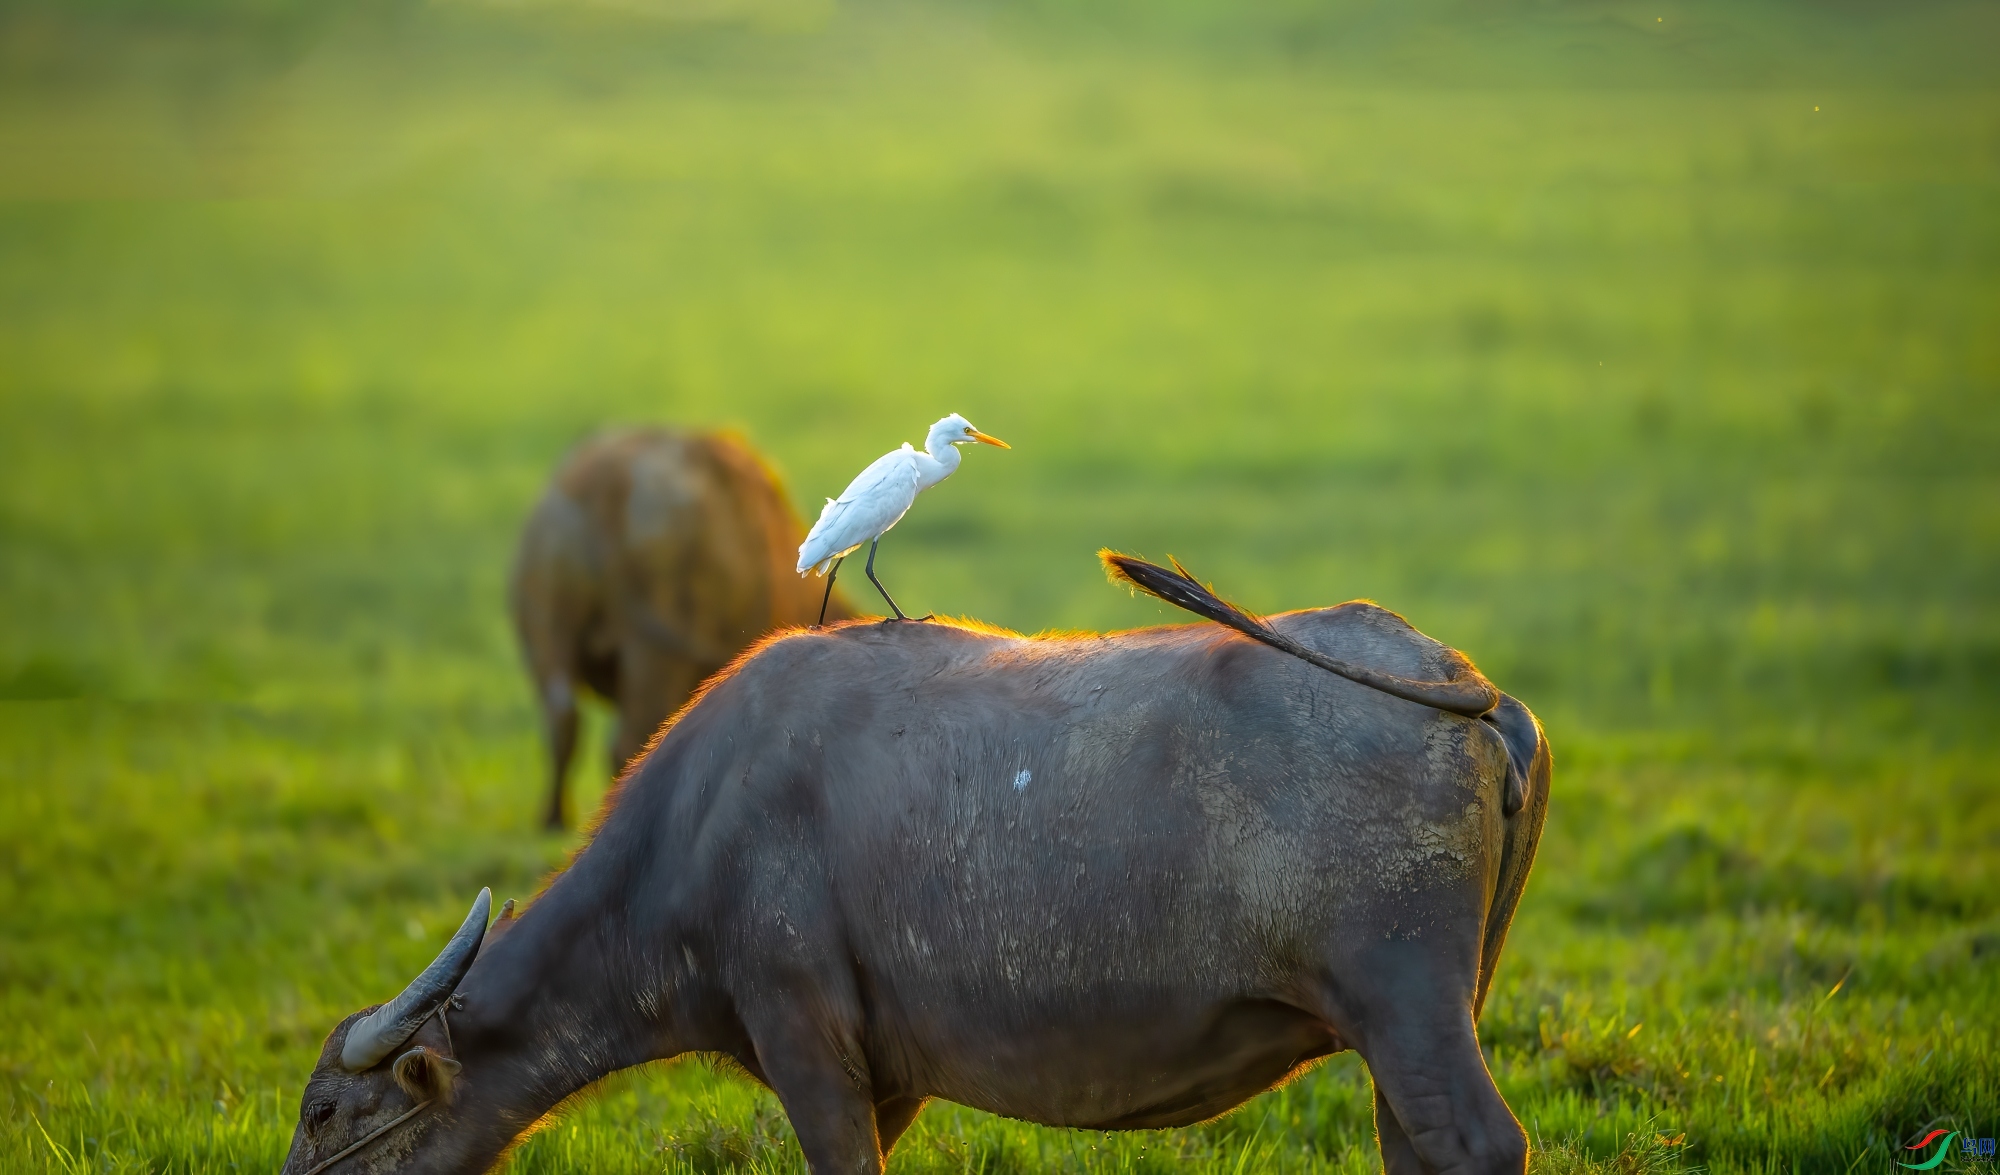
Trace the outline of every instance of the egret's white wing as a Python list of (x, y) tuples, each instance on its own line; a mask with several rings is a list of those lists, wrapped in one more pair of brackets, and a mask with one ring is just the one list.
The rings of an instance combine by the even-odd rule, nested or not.
[(874, 461), (854, 479), (838, 499), (829, 500), (800, 548), (798, 570), (803, 575), (811, 568), (824, 572), (831, 562), (884, 533), (905, 514), (917, 496), (918, 477), (913, 450), (907, 445)]

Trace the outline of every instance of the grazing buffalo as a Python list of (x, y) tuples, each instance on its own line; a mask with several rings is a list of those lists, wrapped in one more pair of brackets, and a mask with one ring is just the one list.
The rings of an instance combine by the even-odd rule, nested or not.
[(623, 779), (593, 840), (524, 913), (488, 924), (486, 893), (441, 956), (394, 1001), (336, 1026), (306, 1087), (286, 1172), (482, 1172), (565, 1098), (612, 1071), (687, 1052), (721, 1053), (777, 1092), (815, 1174), (880, 1173), (886, 1152), (933, 1096), (1035, 1123), (1103, 1129), (1172, 1127), (1217, 1116), (1337, 1050), (1358, 1049), (1373, 1073), (1382, 1157), (1390, 1172), (1522, 1173), (1527, 1142), (1485, 1069), (1474, 1031), (1545, 815), (1552, 761), (1536, 719), (1485, 682), (1462, 656), (1366, 602), (1233, 624), (1254, 638), (1212, 625), (1035, 638), (950, 623), (860, 622), (773, 637), (714, 680)]
[[(689, 697), (696, 685), (774, 628), (813, 623), (823, 599), (818, 586), (801, 579), (791, 566), (805, 530), (773, 473), (743, 442), (729, 436), (646, 429), (613, 433), (588, 442), (571, 454), (528, 520), (512, 577), (512, 612), (544, 718), (550, 761), (547, 825), (560, 828), (564, 820), (564, 783), (577, 738), (577, 690), (585, 686), (613, 704), (618, 716), (611, 754), (620, 766), (636, 756), (663, 721)], [(854, 615), (836, 594), (827, 615), (843, 619)]]

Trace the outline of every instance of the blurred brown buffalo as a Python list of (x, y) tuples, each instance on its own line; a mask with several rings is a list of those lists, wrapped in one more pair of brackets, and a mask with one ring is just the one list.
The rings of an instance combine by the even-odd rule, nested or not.
[[(565, 461), (527, 523), (512, 576), (511, 608), (545, 722), (551, 783), (545, 823), (554, 829), (564, 823), (564, 783), (577, 738), (577, 688), (581, 684), (610, 702), (618, 713), (611, 749), (618, 769), (641, 752), (660, 724), (687, 700), (696, 686), (761, 636), (778, 627), (813, 624), (820, 611), (823, 584), (800, 577), (792, 567), (805, 530), (772, 470), (736, 437), (653, 428), (609, 433), (580, 445)], [(829, 621), (854, 615), (837, 592), (826, 609)]]

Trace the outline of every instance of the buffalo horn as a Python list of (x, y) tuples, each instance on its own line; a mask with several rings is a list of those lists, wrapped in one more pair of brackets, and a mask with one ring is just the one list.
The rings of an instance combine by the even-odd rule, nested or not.
[(451, 996), (471, 966), (486, 931), (491, 904), (490, 889), (482, 888), (464, 922), (432, 963), (395, 998), (353, 1024), (342, 1048), (341, 1063), (348, 1071), (358, 1072), (371, 1068), (403, 1044)]

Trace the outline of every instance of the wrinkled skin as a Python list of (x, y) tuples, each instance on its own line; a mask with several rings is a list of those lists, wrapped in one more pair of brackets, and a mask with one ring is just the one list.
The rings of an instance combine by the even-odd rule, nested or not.
[[(564, 783), (577, 741), (577, 691), (584, 687), (609, 701), (618, 711), (611, 756), (622, 769), (701, 682), (765, 634), (782, 627), (812, 624), (818, 617), (825, 581), (800, 577), (792, 567), (805, 530), (774, 475), (744, 443), (732, 437), (651, 429), (612, 433), (586, 443), (568, 457), (526, 524), (510, 585), (513, 616), (543, 715), (549, 758), (548, 827), (564, 825)], [(827, 608), (828, 622), (854, 615), (837, 591)]]
[[(1488, 1077), (1473, 1030), (1546, 813), (1551, 759), (1537, 722), (1512, 698), (1481, 720), (1397, 700), (1210, 625), (1084, 637), (1028, 638), (943, 624), (857, 623), (775, 639), (710, 685), (624, 780), (592, 842), (522, 916), (496, 925), (458, 990), (452, 1096), (336, 1170), (480, 1172), (563, 1098), (616, 1069), (687, 1052), (723, 1053), (778, 1093), (815, 1175), (872, 1175), (927, 1098), (942, 1098), (1035, 1123), (1117, 1129), (1189, 1124), (1224, 1112), (1336, 1050), (1358, 1049), (1375, 1079), (1381, 1152), (1394, 1174), (1524, 1171), (1527, 1140)], [(1272, 619), (1311, 648), (1425, 681), (1453, 677), (1466, 663), (1379, 607), (1356, 604)], [(411, 1104), (382, 1069), (348, 1076), (336, 1064), (343, 1023), (310, 1081), (288, 1171), (294, 1174)], [(314, 1128), (312, 1106), (353, 1106)], [(434, 1020), (414, 1042), (444, 1048)]]

